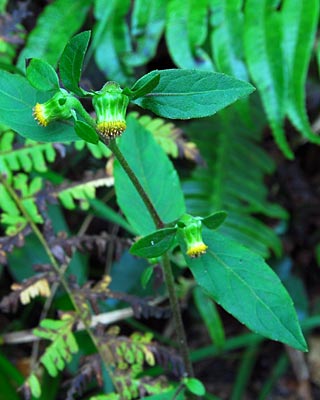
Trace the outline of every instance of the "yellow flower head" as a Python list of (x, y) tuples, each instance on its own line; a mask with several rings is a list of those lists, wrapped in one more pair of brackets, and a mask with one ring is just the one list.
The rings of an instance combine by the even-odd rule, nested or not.
[(191, 258), (195, 258), (200, 256), (206, 253), (208, 246), (206, 245), (202, 242), (198, 242), (194, 243), (187, 248), (187, 255), (191, 257)]
[(202, 224), (201, 219), (192, 216), (188, 214), (184, 214), (180, 220), (180, 222), (184, 225), (181, 229), (182, 235), (187, 248), (186, 253), (189, 257), (194, 258), (198, 257), (206, 253), (208, 246), (203, 242), (202, 237)]
[(70, 118), (72, 115), (71, 111), (73, 102), (73, 97), (71, 96), (65, 91), (61, 89), (51, 98), (46, 102), (41, 104), (37, 102), (33, 109), (33, 114), (34, 118), (41, 126), (45, 127), (51, 122), (55, 120), (61, 120)]

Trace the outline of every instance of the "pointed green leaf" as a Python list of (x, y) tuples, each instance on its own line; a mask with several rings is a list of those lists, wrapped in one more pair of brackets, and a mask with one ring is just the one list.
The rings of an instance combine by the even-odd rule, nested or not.
[(219, 349), (223, 348), (225, 341), (225, 334), (223, 326), (219, 313), (215, 304), (210, 297), (203, 292), (203, 289), (198, 286), (196, 286), (193, 292), (194, 300), (197, 308), (204, 322), (209, 334), (212, 341), (215, 346)]
[(154, 90), (146, 95), (134, 101), (138, 105), (152, 111), (156, 114), (163, 117), (175, 119), (186, 119), (204, 117), (212, 115), (231, 104), (240, 98), (248, 95), (255, 90), (253, 86), (248, 83), (220, 73), (192, 70), (170, 69), (168, 70), (156, 70), (151, 72), (140, 79), (141, 85), (155, 75), (160, 73), (160, 82)]
[(134, 67), (146, 64), (149, 60), (153, 58), (156, 52), (158, 44), (162, 35), (165, 24), (167, 0), (159, 0), (155, 1), (145, 0), (134, 0), (133, 7), (131, 25), (131, 35), (134, 51), (124, 55), (125, 63)]
[[(208, 246), (207, 254), (195, 259), (185, 257), (186, 261), (199, 285), (219, 304), (241, 322), (253, 331), (270, 338), (287, 344), (299, 350), (306, 351), (308, 347), (302, 334), (292, 300), (278, 277), (261, 257), (235, 242), (217, 233), (204, 229), (203, 234), (204, 241)], [(181, 239), (181, 246), (185, 252), (185, 246)]]
[(27, 68), (26, 74), (27, 78), (31, 85), (37, 89), (42, 91), (59, 90), (59, 80), (56, 72), (50, 64), (43, 60), (33, 58)]
[(41, 395), (41, 387), (38, 379), (35, 374), (31, 374), (28, 378), (26, 382), (26, 384), (28, 384), (30, 388), (32, 396), (39, 398)]
[[(243, 22), (242, 1), (236, 0), (223, 0), (218, 2), (217, 9), (219, 6), (219, 15), (220, 17), (215, 26), (211, 35), (211, 45), (217, 70), (236, 77), (239, 79), (248, 80), (248, 75), (244, 61), (243, 36)], [(214, 14), (215, 10), (212, 11)]]
[(202, 396), (205, 395), (206, 391), (206, 390), (202, 382), (199, 380), (195, 378), (184, 378), (183, 381), (189, 391), (194, 394), (198, 396)]
[(287, 109), (290, 120), (303, 135), (312, 142), (320, 144), (320, 137), (314, 134), (311, 129), (308, 119), (306, 108), (306, 99), (305, 88), (307, 75), (314, 44), (316, 39), (317, 27), (319, 16), (319, 0), (313, 0), (304, 1), (296, 0), (284, 0), (282, 8), (282, 17), (284, 38), (283, 39), (283, 48), (287, 67), (289, 92), (287, 98)]
[(90, 38), (91, 32), (89, 31), (85, 31), (73, 37), (68, 43), (65, 48), (63, 52), (60, 60), (59, 65), (60, 76), (65, 88), (82, 97), (85, 93), (79, 86), (81, 76), (84, 57), (87, 49)]
[(63, 142), (79, 140), (72, 126), (66, 122), (57, 121), (50, 124), (46, 127), (39, 126), (33, 117), (33, 108), (37, 102), (42, 103), (51, 98), (50, 94), (44, 92), (40, 92), (30, 85), (27, 79), (21, 76), (11, 74), (5, 71), (0, 71), (0, 123), (4, 124), (25, 137), (35, 140), (47, 142)]
[(244, 38), (245, 51), (246, 59), (251, 76), (260, 93), (264, 107), (274, 135), (276, 142), (287, 158), (293, 159), (294, 156), (287, 142), (283, 127), (283, 123), (285, 115), (285, 103), (287, 96), (287, 92), (286, 71), (284, 67), (285, 63), (281, 45), (282, 39), (282, 30), (281, 19), (279, 13), (272, 10), (268, 0), (248, 0), (245, 4), (245, 15)]
[[(164, 223), (169, 223), (179, 218), (185, 211), (184, 199), (178, 176), (171, 162), (161, 148), (155, 141), (151, 134), (141, 126), (136, 119), (132, 117), (127, 117), (127, 128), (119, 140), (119, 146), (126, 160), (135, 173), (154, 206), (158, 212)], [(130, 223), (136, 232), (141, 235), (146, 235), (155, 231), (155, 225), (138, 193), (117, 161), (114, 166), (115, 186), (118, 202), (122, 210)]]
[(110, 79), (117, 81), (122, 85), (131, 83), (133, 76), (133, 68), (124, 63), (123, 56), (132, 51), (128, 26), (126, 23), (126, 17), (130, 9), (131, 4), (130, 0), (95, 0), (94, 14), (97, 22), (95, 24), (96, 29), (93, 32), (93, 37), (90, 48), (88, 52), (89, 56), (94, 50), (96, 63), (103, 73)]
[(76, 132), (79, 137), (87, 142), (91, 143), (96, 144), (99, 142), (99, 137), (97, 133), (91, 126), (84, 122), (79, 120), (78, 119), (75, 123), (74, 127)]
[(25, 46), (19, 56), (18, 65), (19, 69), (24, 69), (25, 59), (32, 58), (40, 58), (50, 63), (51, 65), (56, 66), (65, 46), (70, 38), (80, 29), (94, 0), (55, 0), (46, 6), (43, 11), (37, 19), (36, 25), (29, 35)]
[(141, 257), (148, 258), (159, 257), (171, 247), (173, 243), (177, 229), (175, 228), (164, 228), (166, 229), (161, 229), (146, 236), (134, 243), (130, 249), (130, 253)]
[(207, 36), (208, 16), (208, 0), (169, 0), (167, 7), (166, 36), (166, 41), (169, 52), (176, 65), (182, 68), (193, 69), (213, 70), (212, 61), (206, 52), (201, 48)]
[(218, 211), (208, 216), (203, 218), (202, 221), (203, 224), (210, 229), (216, 229), (223, 224), (225, 220), (227, 217), (227, 213), (223, 211)]
[(143, 79), (143, 81), (141, 85), (140, 83), (140, 79), (134, 84), (130, 90), (132, 92), (130, 96), (131, 99), (133, 100), (143, 96), (149, 93), (154, 89), (156, 88), (159, 83), (160, 79), (160, 76), (161, 75), (158, 74), (151, 76), (150, 79)]

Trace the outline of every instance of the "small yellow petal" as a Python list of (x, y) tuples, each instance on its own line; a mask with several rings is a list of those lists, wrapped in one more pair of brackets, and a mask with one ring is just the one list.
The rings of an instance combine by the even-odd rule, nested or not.
[(187, 255), (193, 258), (199, 257), (201, 255), (205, 254), (208, 247), (208, 246), (203, 243), (204, 242), (201, 242), (197, 243), (187, 249)]
[(97, 129), (99, 133), (106, 137), (110, 138), (114, 138), (119, 136), (123, 133), (126, 128), (126, 122), (124, 121), (115, 121), (111, 122), (107, 121), (103, 121), (97, 124)]
[(45, 127), (48, 125), (48, 121), (46, 117), (44, 112), (44, 108), (43, 104), (37, 103), (36, 104), (33, 109), (33, 115), (38, 124)]

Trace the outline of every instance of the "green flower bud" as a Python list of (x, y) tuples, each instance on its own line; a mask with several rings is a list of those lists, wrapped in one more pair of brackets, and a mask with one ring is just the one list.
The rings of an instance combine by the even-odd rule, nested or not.
[(72, 116), (71, 112), (74, 101), (74, 98), (65, 91), (61, 90), (50, 99), (46, 102), (42, 104), (38, 103), (33, 107), (33, 115), (38, 124), (45, 127), (51, 122), (55, 120), (61, 120), (68, 119)]
[(112, 139), (121, 135), (126, 128), (126, 112), (129, 101), (128, 96), (122, 94), (122, 90), (116, 82), (107, 82), (99, 93), (98, 91), (93, 98), (93, 106), (96, 112), (96, 116), (97, 130), (103, 138)]
[(184, 240), (187, 246), (187, 250), (186, 254), (192, 258), (198, 257), (206, 253), (208, 246), (203, 242), (202, 235), (202, 224), (201, 220), (190, 216), (186, 216), (185, 220), (188, 221), (185, 226), (181, 228), (181, 232)]

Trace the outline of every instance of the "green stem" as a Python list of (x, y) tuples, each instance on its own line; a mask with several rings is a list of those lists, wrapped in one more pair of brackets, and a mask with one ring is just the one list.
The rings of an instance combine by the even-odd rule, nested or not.
[(168, 253), (165, 253), (162, 257), (162, 263), (165, 281), (166, 283), (169, 296), (170, 304), (175, 324), (176, 332), (181, 355), (183, 359), (186, 369), (186, 371), (189, 377), (193, 377), (194, 375), (192, 364), (190, 359), (189, 352), (186, 335), (180, 309), (179, 303), (174, 284), (174, 278)]
[[(174, 278), (169, 257), (167, 253), (162, 258), (164, 275), (175, 325), (180, 351), (182, 357), (185, 365), (187, 374), (191, 377), (194, 376), (192, 365), (190, 360), (186, 337), (179, 304), (174, 285)], [(134, 172), (131, 168), (117, 145), (114, 139), (107, 144), (119, 162), (140, 195), (152, 218), (158, 230), (164, 226), (164, 224), (153, 205), (150, 198), (143, 188)]]
[(95, 129), (96, 127), (96, 123), (95, 121), (84, 108), (79, 100), (75, 98), (73, 98), (72, 106), (87, 123)]
[[(60, 268), (45, 238), (39, 229), (30, 216), (28, 212), (25, 208), (20, 199), (14, 190), (0, 174), (0, 180), (3, 185), (15, 202), (23, 215), (26, 219), (28, 223), (40, 242), (43, 246), (52, 265), (59, 278), (60, 281), (70, 299), (78, 317), (83, 324), (88, 334), (100, 355), (111, 379), (113, 378), (112, 372), (109, 366), (110, 362), (105, 356), (104, 352), (99, 350), (101, 346), (96, 338), (93, 333), (90, 327), (90, 323), (82, 316), (82, 312), (79, 307), (67, 282), (64, 276), (63, 272)], [(118, 386), (113, 382), (116, 388)]]

